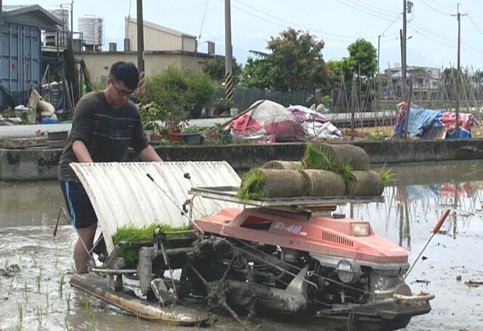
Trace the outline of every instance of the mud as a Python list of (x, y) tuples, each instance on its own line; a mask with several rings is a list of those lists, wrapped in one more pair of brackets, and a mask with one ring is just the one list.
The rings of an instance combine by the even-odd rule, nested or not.
[[(365, 204), (350, 204), (339, 206), (338, 211), (356, 218), (370, 220), (376, 233), (386, 237), (408, 249), (412, 263), (430, 237), (433, 227), (447, 208), (451, 208), (451, 213), (438, 234), (434, 236), (407, 279), (413, 292), (428, 291), (435, 294), (436, 298), (431, 302), (433, 309), (429, 314), (413, 318), (406, 330), (483, 330), (482, 304), (483, 286), (469, 286), (466, 282), (483, 280), (483, 266), (481, 259), (483, 248), (483, 161), (464, 161), (438, 164), (416, 164), (392, 167), (397, 180), (385, 189), (384, 202)], [(13, 184), (0, 183), (0, 330), (192, 330), (197, 328), (176, 328), (172, 326), (162, 326), (138, 319), (70, 287), (68, 283), (73, 266), (71, 254), (76, 235), (74, 229), (62, 218), (57, 236), (53, 236), (54, 225), (63, 202), (57, 182), (44, 182)], [(327, 328), (320, 324), (314, 325), (291, 320), (258, 319), (248, 324), (248, 328), (257, 328), (261, 330), (323, 330)], [(238, 330), (242, 327), (228, 318), (222, 317), (208, 330)]]

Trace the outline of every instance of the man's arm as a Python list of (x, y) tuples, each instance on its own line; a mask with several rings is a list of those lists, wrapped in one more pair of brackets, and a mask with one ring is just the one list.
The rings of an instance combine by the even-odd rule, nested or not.
[(72, 148), (79, 162), (84, 163), (89, 163), (93, 162), (93, 161), (87, 149), (87, 148), (82, 140), (75, 140), (72, 145)]
[(148, 145), (140, 152), (140, 156), (143, 161), (152, 161), (161, 162), (163, 161), (151, 145)]

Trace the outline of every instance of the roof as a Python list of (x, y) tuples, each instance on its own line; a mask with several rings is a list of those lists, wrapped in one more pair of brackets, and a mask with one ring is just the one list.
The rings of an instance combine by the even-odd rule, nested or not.
[(11, 22), (28, 25), (32, 25), (37, 26), (43, 29), (55, 29), (58, 25), (62, 25), (64, 23), (62, 21), (45, 9), (39, 5), (2, 5), (2, 19), (7, 22)]
[[(188, 34), (163, 26), (144, 20), (144, 26), (147, 27), (160, 31), (161, 31), (174, 35), (181, 37), (187, 37), (195, 39), (197, 38), (196, 36)], [(126, 21), (136, 24), (137, 24), (137, 20), (135, 18), (129, 17), (125, 17)]]

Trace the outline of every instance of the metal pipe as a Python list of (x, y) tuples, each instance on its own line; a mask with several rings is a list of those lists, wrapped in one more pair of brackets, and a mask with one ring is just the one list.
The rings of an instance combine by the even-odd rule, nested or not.
[(447, 209), (438, 222), (433, 229), (432, 233), (430, 237), (427, 241), (423, 248), (418, 255), (404, 276), (405, 279), (412, 270), (426, 248), (434, 236), (440, 229), (443, 224), (447, 218), (449, 214), (451, 209)]

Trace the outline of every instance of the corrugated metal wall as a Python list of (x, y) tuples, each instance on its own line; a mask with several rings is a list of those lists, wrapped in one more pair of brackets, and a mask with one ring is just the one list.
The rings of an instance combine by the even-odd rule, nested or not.
[[(190, 196), (187, 192), (193, 187), (240, 186), (241, 179), (227, 162), (188, 162), (92, 163), (79, 163), (71, 165), (86, 189), (98, 217), (100, 228), (104, 235), (109, 253), (113, 250), (112, 236), (119, 227), (130, 224), (141, 227), (155, 223), (162, 223), (178, 226), (190, 224), (188, 218), (181, 215), (181, 206)], [(237, 204), (197, 197), (194, 200), (193, 218), (209, 215), (222, 208), (231, 207), (241, 207)], [(191, 180), (184, 178), (185, 172), (190, 174)], [(155, 183), (148, 178), (147, 173), (153, 177)]]
[[(170, 29), (162, 29), (162, 27), (154, 24), (149, 24), (149, 22), (145, 22), (144, 27), (144, 47), (145, 51), (183, 51), (196, 52), (196, 37), (192, 37)], [(126, 36), (130, 41), (131, 51), (137, 51), (137, 24), (135, 19), (126, 19), (125, 23), (126, 25)]]
[(41, 33), (39, 27), (6, 22), (1, 25), (0, 42), (0, 85), (10, 92), (16, 104), (24, 104), (28, 100), (30, 86), (39, 90), (41, 77)]

